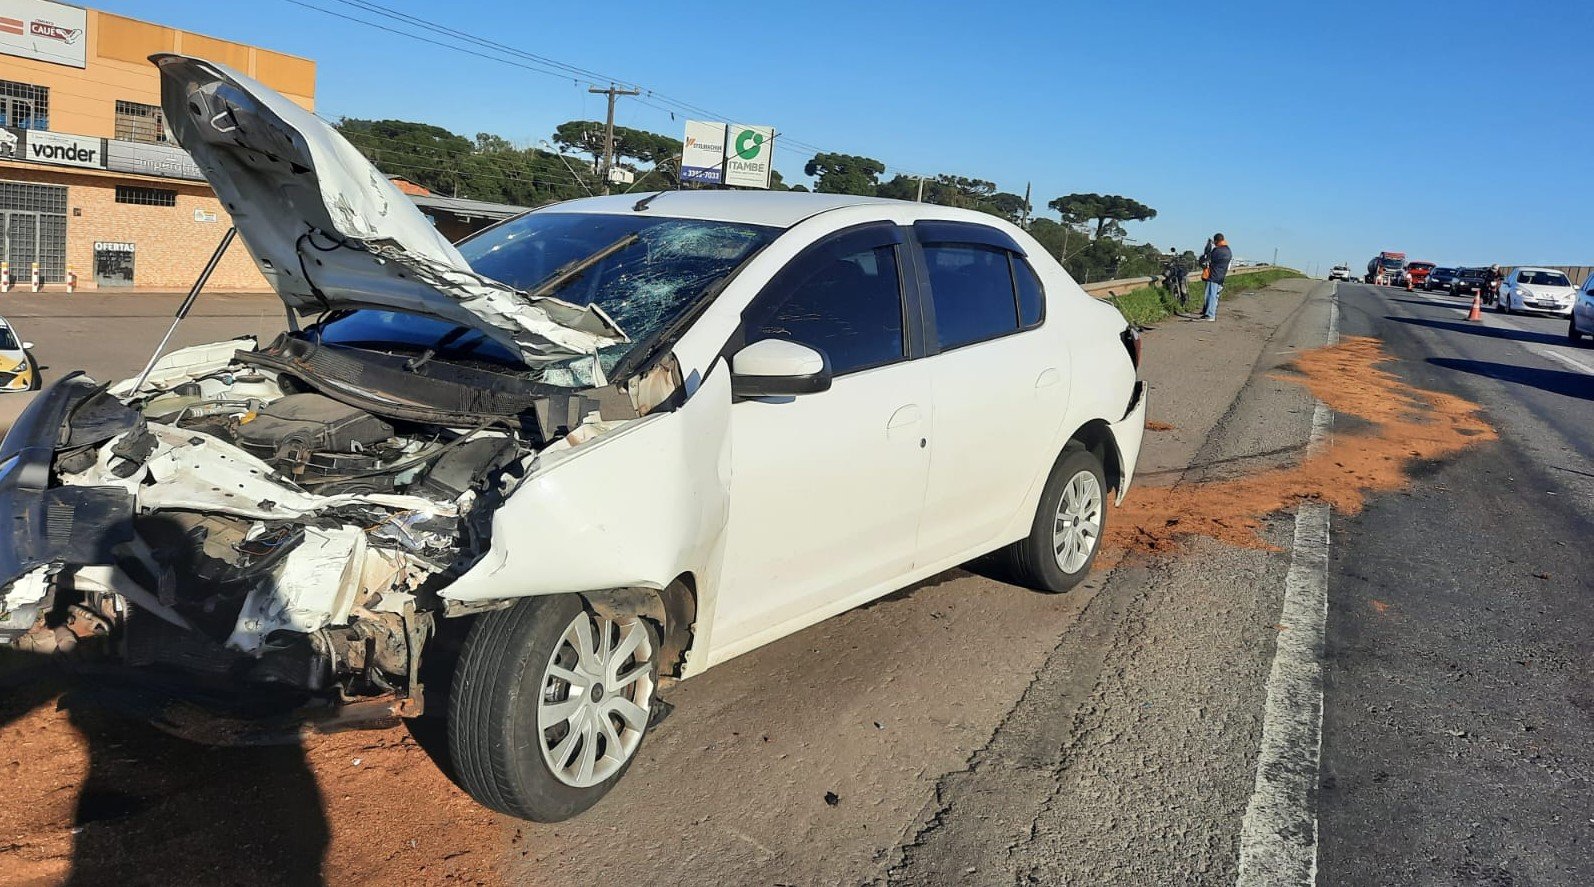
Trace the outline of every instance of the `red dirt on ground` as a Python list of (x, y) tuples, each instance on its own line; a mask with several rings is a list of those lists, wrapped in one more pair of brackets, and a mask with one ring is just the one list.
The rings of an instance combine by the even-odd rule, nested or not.
[(312, 737), (301, 747), (225, 749), (198, 745), (162, 734), (144, 725), (90, 711), (58, 711), (54, 692), (0, 701), (0, 774), (5, 779), (6, 803), (0, 805), (0, 885), (119, 884), (194, 887), (214, 885), (349, 884), (464, 885), (499, 884), (498, 863), (504, 845), (503, 819), (477, 805), (449, 781), (404, 727)]
[(1132, 489), (1123, 506), (1114, 512), (1101, 562), (1109, 566), (1128, 554), (1158, 554), (1180, 552), (1192, 537), (1206, 537), (1239, 547), (1270, 548), (1259, 534), (1266, 517), (1308, 499), (1322, 500), (1347, 515), (1360, 511), (1368, 494), (1404, 488), (1413, 462), (1441, 459), (1498, 436), (1478, 414), (1478, 404), (1444, 393), (1412, 388), (1381, 366), (1391, 360), (1376, 339), (1356, 337), (1303, 354), (1293, 365), (1297, 374), (1282, 377), (1297, 381), (1338, 414), (1359, 418), (1370, 426), (1363, 432), (1337, 434), (1297, 465), (1276, 468), (1234, 479)]
[(1154, 420), (1148, 420), (1145, 424), (1146, 431), (1161, 432), (1165, 432), (1175, 430), (1175, 426), (1168, 423)]

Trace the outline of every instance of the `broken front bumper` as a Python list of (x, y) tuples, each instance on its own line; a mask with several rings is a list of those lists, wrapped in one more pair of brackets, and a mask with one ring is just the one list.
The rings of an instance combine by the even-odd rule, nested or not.
[(103, 433), (116, 434), (136, 418), (130, 411), (79, 409), (98, 388), (89, 378), (74, 373), (39, 395), (24, 411), (0, 444), (0, 644), (12, 643), (36, 623), (47, 584), (42, 571), (54, 564), (112, 564), (116, 547), (132, 541), (133, 495), (116, 487), (49, 486), (51, 464), (58, 446)]

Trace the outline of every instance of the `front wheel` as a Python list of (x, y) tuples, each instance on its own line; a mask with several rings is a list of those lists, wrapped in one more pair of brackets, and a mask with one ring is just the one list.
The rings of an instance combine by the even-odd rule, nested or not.
[(634, 759), (647, 730), (657, 681), (659, 642), (653, 625), (639, 616), (611, 618), (590, 611), (578, 595), (525, 598), (510, 608), (482, 615), (467, 636), (453, 680), (449, 716), (450, 751), (463, 788), (483, 805), (513, 816), (547, 823), (565, 820), (591, 807), (619, 781)]
[(1568, 336), (1569, 342), (1574, 345), (1581, 345), (1584, 335), (1578, 328), (1576, 322), (1575, 317), (1569, 317)]
[(1107, 518), (1107, 485), (1102, 464), (1092, 453), (1082, 449), (1068, 449), (1056, 463), (1043, 490), (1029, 536), (996, 553), (1008, 574), (1016, 583), (1041, 591), (1056, 593), (1068, 591), (1087, 575), (1099, 549)]

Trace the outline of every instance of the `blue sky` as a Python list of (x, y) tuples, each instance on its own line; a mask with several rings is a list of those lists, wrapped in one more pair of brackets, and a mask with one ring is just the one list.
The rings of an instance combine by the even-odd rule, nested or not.
[[(1447, 263), (1594, 263), (1594, 4), (1564, 0), (1517, 4), (1477, 2), (1199, 3), (1188, 2), (872, 3), (813, 0), (801, 4), (676, 2), (637, 4), (526, 3), (519, 0), (372, 0), (382, 5), (648, 88), (830, 150), (874, 156), (896, 170), (978, 176), (1019, 194), (1030, 181), (1036, 205), (1071, 191), (1123, 193), (1159, 209), (1156, 221), (1129, 225), (1131, 237), (1195, 250), (1215, 229), (1225, 231), (1239, 256), (1323, 267), (1341, 260), (1357, 267), (1382, 248)], [(565, 119), (602, 117), (604, 101), (578, 82), (517, 69), (343, 21), (281, 0), (100, 0), (100, 8), (313, 58), (318, 62), (318, 102), (322, 114), (409, 119), (535, 143)], [(622, 99), (619, 123), (679, 135), (685, 115)], [(797, 181), (809, 151), (777, 147), (777, 167)], [(335, 0), (305, 1), (357, 15)]]

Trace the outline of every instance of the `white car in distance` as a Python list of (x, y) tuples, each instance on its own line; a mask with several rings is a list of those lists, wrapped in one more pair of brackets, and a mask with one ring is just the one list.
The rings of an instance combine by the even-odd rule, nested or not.
[[(20, 529), (0, 540), (0, 640), (40, 653), (63, 652), (162, 669), (161, 689), (188, 704), (248, 703), (250, 721), (234, 737), (444, 711), (458, 778), (480, 803), (515, 816), (554, 822), (588, 809), (623, 776), (656, 716), (660, 688), (939, 572), (990, 553), (1016, 582), (1050, 593), (1068, 590), (1092, 568), (1112, 506), (1131, 484), (1147, 412), (1137, 333), (1112, 306), (1088, 296), (1025, 230), (984, 214), (923, 204), (816, 194), (681, 190), (576, 200), (518, 216), (453, 246), (343, 138), (299, 106), (223, 64), (158, 55), (167, 123), (230, 208), (243, 240), (291, 313), (317, 319), (263, 346), (245, 338), (177, 351), (159, 361), (143, 387), (68, 376), (34, 399), (0, 446), (0, 521)], [(171, 675), (193, 675), (193, 701)]]
[(1563, 271), (1548, 268), (1522, 267), (1513, 270), (1502, 284), (1496, 307), (1503, 313), (1534, 312), (1565, 316), (1570, 316), (1578, 289)]

